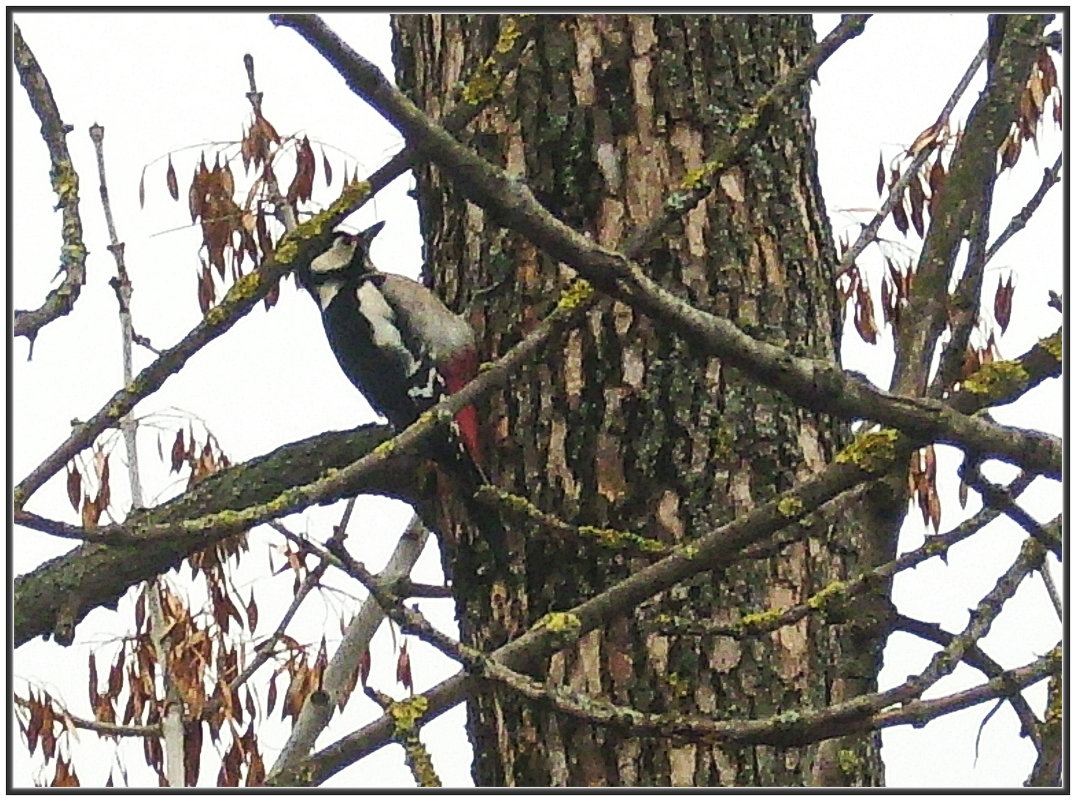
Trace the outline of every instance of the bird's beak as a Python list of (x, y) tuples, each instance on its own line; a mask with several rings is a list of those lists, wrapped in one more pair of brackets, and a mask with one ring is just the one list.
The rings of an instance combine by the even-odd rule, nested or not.
[(362, 239), (365, 243), (369, 244), (376, 235), (381, 231), (385, 224), (385, 221), (380, 221), (371, 226), (358, 234), (358, 238)]

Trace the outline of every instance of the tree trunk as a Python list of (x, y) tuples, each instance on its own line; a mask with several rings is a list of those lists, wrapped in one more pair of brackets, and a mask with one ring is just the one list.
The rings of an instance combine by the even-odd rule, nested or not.
[[(481, 409), (489, 473), (494, 483), (571, 524), (629, 532), (670, 545), (688, 543), (822, 469), (846, 440), (843, 425), (800, 409), (713, 358), (703, 357), (629, 307), (603, 300), (569, 336)], [(523, 180), (559, 219), (612, 249), (658, 212), (664, 199), (710, 157), (743, 112), (815, 43), (809, 16), (541, 16), (534, 44), (497, 99), (463, 135), (473, 149)], [(549, 683), (649, 712), (695, 712), (721, 719), (746, 719), (823, 706), (873, 688), (880, 662), (883, 628), (814, 617), (754, 638), (680, 632), (676, 622), (733, 623), (745, 615), (801, 602), (824, 587), (881, 560), (883, 548), (860, 540), (862, 528), (818, 515), (811, 538), (694, 578), (557, 653), (536, 675)], [(803, 355), (837, 359), (840, 318), (832, 277), (836, 256), (817, 177), (807, 86), (744, 160), (722, 174), (719, 188), (654, 242), (642, 265), (650, 275), (700, 307), (727, 317), (752, 335)], [(559, 713), (488, 684), (468, 704), (476, 784), (498, 786), (725, 786), (880, 785), (882, 774), (877, 733), (792, 748), (737, 747), (638, 737)], [(435, 167), (416, 169), (429, 282), (480, 331), (486, 360), (505, 352), (554, 306), (572, 274), (468, 204)], [(591, 528), (570, 536), (505, 516), (512, 568), (501, 576), (461, 522), (442, 544), (452, 565), (463, 639), (489, 651), (553, 611), (564, 610), (630, 574), (653, 559), (626, 542), (599, 544)], [(399, 85), (426, 111), (438, 117), (494, 46), (503, 17), (399, 14), (392, 22)]]

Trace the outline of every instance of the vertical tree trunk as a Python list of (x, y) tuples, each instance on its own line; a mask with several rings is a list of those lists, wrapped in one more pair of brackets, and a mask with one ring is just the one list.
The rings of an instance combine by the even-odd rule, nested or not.
[[(573, 332), (481, 411), (493, 482), (573, 524), (628, 531), (669, 544), (687, 543), (818, 471), (844, 442), (844, 427), (802, 410), (712, 358), (704, 358), (624, 305), (604, 301)], [(742, 112), (815, 42), (807, 16), (542, 16), (533, 47), (498, 99), (463, 136), (479, 153), (520, 177), (559, 218), (612, 248), (657, 213), (664, 199), (707, 159)], [(880, 660), (880, 627), (843, 625), (816, 617), (756, 638), (681, 634), (658, 625), (665, 615), (722, 625), (754, 612), (793, 604), (880, 559), (851, 527), (819, 518), (810, 539), (693, 579), (624, 616), (552, 658), (541, 673), (544, 680), (649, 712), (694, 712), (730, 719), (753, 718), (835, 702), (873, 687)], [(655, 242), (644, 264), (648, 273), (701, 307), (728, 317), (752, 335), (805, 355), (836, 359), (840, 326), (832, 273), (836, 259), (817, 177), (806, 86), (745, 161), (724, 174), (716, 191)], [(557, 713), (490, 685), (469, 702), (476, 783), (508, 786), (879, 785), (882, 775), (877, 734), (796, 748), (718, 746), (642, 738)], [(436, 168), (416, 169), (429, 278), (449, 304), (466, 313), (482, 335), (485, 358), (502, 354), (554, 305), (572, 273), (487, 219)], [(463, 637), (475, 647), (491, 650), (551, 611), (564, 610), (650, 562), (645, 554), (512, 521), (506, 527), (513, 560), (509, 576), (496, 575), (462, 528), (453, 571)], [(399, 85), (435, 117), (457, 101), (456, 88), (472, 74), (496, 41), (501, 17), (405, 14), (392, 20)]]

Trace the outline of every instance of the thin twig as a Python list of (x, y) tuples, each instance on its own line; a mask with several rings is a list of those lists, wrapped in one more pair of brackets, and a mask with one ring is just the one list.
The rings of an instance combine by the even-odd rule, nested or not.
[[(891, 187), (888, 195), (871, 222), (864, 226), (856, 240), (842, 256), (835, 271), (834, 278), (838, 279), (850, 271), (855, 265), (855, 261), (866, 247), (876, 240), (878, 230), (900, 200), (911, 181), (934, 152), (934, 147), (928, 146), (922, 148), (913, 158), (896, 183)], [(940, 131), (947, 122), (952, 112), (986, 58), (988, 45), (984, 42), (950, 96), (932, 127), (936, 131)]]
[[(905, 632), (945, 647), (951, 643), (954, 635), (944, 631), (939, 625), (925, 622), (897, 613), (892, 622), (894, 630)], [(1022, 734), (1031, 738), (1037, 749), (1041, 750), (1041, 742), (1038, 729), (1038, 720), (1025, 699), (1020, 694), (1013, 694), (1008, 698), (1022, 725)], [(982, 672), (989, 678), (996, 678), (1003, 674), (1004, 668), (984, 653), (978, 645), (972, 645), (963, 656), (964, 662)]]
[[(163, 576), (150, 581), (148, 594), (149, 604), (150, 640), (153, 644), (162, 676), (164, 699), (160, 725), (165, 755), (165, 774), (170, 787), (182, 787), (186, 785), (185, 756), (184, 703), (169, 655), (173, 653), (175, 642), (158, 600), (165, 586)], [(109, 250), (115, 259), (117, 274), (111, 282), (118, 300), (121, 334), (123, 383), (128, 387), (133, 379), (133, 328), (130, 305), (133, 290), (125, 265), (123, 243), (119, 241), (108, 194), (103, 146), (104, 128), (95, 124), (88, 130), (95, 148), (100, 185), (100, 196), (110, 240)], [(127, 469), (133, 507), (144, 507), (137, 444), (137, 422), (127, 413), (119, 421), (127, 458)]]
[(1014, 216), (1006, 227), (993, 243), (987, 249), (985, 258), (988, 262), (1006, 242), (1026, 226), (1052, 186), (1059, 182), (1063, 155), (1059, 154), (1052, 167), (1044, 170), (1042, 182), (1032, 197), (1019, 213)]
[[(65, 707), (59, 707), (55, 710), (59, 712), (58, 721), (63, 722), (68, 722), (77, 728), (89, 730), (103, 736), (118, 737), (161, 737), (161, 725), (136, 726), (116, 724), (87, 719), (71, 714)], [(27, 709), (31, 709), (31, 702), (13, 693), (12, 698), (14, 705)], [(51, 699), (55, 705), (55, 699)]]

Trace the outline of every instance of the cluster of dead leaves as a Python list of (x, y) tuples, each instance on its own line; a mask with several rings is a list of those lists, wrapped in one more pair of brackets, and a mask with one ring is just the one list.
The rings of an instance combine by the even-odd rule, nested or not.
[[(907, 235), (910, 226), (921, 239), (925, 236), (926, 215), (933, 216), (947, 175), (943, 159), (943, 152), (951, 137), (947, 124), (935, 124), (920, 134), (903, 156), (910, 161), (927, 149), (937, 149), (937, 155), (932, 164), (924, 163), (920, 169), (910, 175), (905, 186), (901, 188), (893, 204), (890, 214), (895, 225), (902, 235)], [(876, 176), (876, 187), (880, 196), (893, 190), (901, 180), (902, 174), (899, 164), (891, 166), (887, 172), (880, 152)], [(952, 139), (959, 142), (960, 131)]]
[(1037, 133), (1042, 122), (1048, 99), (1053, 101), (1052, 120), (1059, 130), (1062, 126), (1063, 114), (1062, 97), (1055, 65), (1047, 47), (1043, 46), (1039, 50), (1031, 74), (1018, 102), (1016, 118), (1010, 131), (999, 148), (1002, 169), (1011, 168), (1017, 163), (1024, 141), (1031, 140), (1037, 152)]
[(908, 475), (908, 487), (909, 495), (918, 506), (922, 513), (924, 525), (931, 524), (936, 535), (939, 531), (941, 516), (941, 502), (937, 487), (937, 460), (933, 444), (911, 453)]
[(74, 766), (64, 754), (57, 755), (57, 748), (60, 736), (74, 736), (75, 726), (67, 712), (53, 700), (47, 691), (37, 691), (31, 688), (26, 699), (16, 696), (16, 718), (21, 732), (27, 744), (29, 754), (33, 755), (40, 744), (46, 765), (55, 758), (56, 765), (50, 787), (76, 787), (80, 785)]
[(104, 445), (99, 443), (93, 448), (92, 464), (97, 486), (97, 490), (93, 497), (83, 490), (83, 475), (76, 462), (72, 461), (66, 466), (66, 486), (68, 498), (75, 511), (80, 513), (83, 527), (90, 530), (96, 528), (102, 514), (109, 505), (111, 498), (109, 456)]
[[(265, 117), (258, 111), (240, 138), (238, 152), (246, 176), (253, 170), (256, 174), (244, 195), (238, 188), (230, 164), (233, 157), (226, 148), (215, 153), (213, 169), (209, 168), (203, 151), (187, 191), (191, 222), (200, 224), (204, 252), (197, 278), (197, 299), (203, 315), (217, 302), (219, 282), (221, 294), (227, 289), (229, 274), (232, 283), (245, 275), (244, 263), (248, 258), (254, 270), (273, 254), (276, 242), (271, 228), (275, 228), (274, 216), (282, 202), (294, 207), (312, 199), (317, 162), (309, 137), (282, 137)], [(281, 196), (275, 164), (290, 150), (294, 152), (295, 172), (285, 195)], [(173, 200), (179, 201), (180, 188), (175, 168), (169, 154), (165, 176), (166, 187)], [(327, 187), (333, 183), (333, 169), (322, 147), (322, 168)], [(265, 298), (266, 309), (274, 305), (280, 296), (278, 285)], [(145, 168), (139, 186), (140, 204), (145, 204)]]

